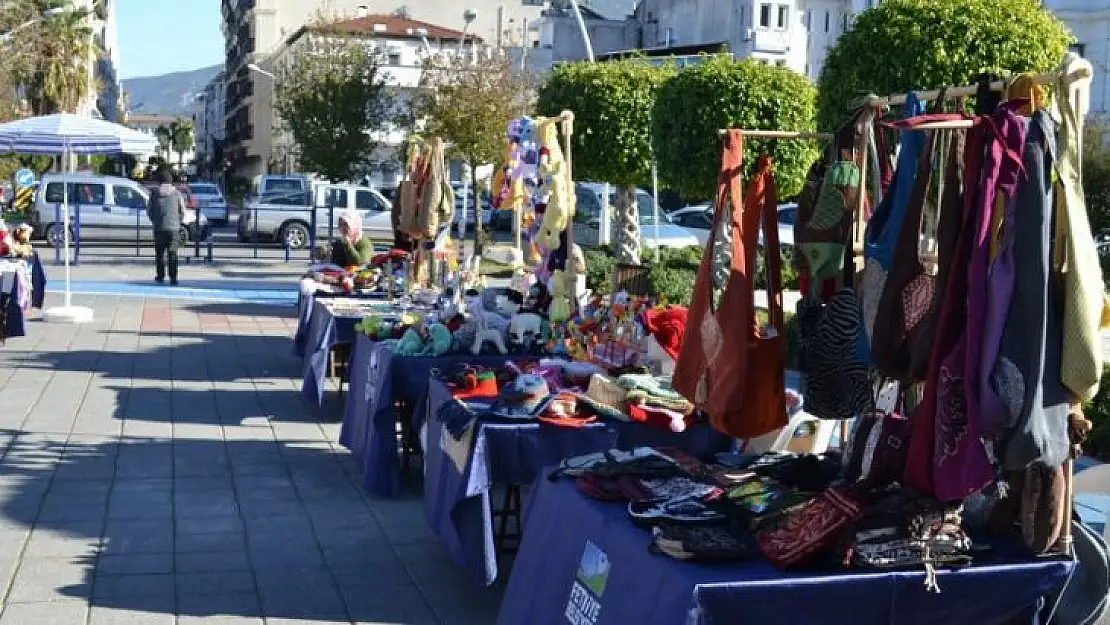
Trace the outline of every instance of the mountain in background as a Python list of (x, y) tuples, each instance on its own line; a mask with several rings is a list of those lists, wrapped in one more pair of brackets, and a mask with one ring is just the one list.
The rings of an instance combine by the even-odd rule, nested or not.
[(223, 65), (215, 65), (191, 71), (178, 72), (155, 76), (131, 78), (122, 80), (122, 89), (126, 93), (129, 110), (131, 114), (161, 115), (190, 117), (195, 110), (195, 96), (202, 92), (209, 81), (221, 71)]

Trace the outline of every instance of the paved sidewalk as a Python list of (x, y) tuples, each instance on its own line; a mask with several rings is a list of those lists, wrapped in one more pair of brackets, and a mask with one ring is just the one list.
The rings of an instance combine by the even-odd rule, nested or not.
[(30, 322), (29, 337), (9, 340), (0, 355), (0, 625), (216, 623), (311, 623), (486, 624), (494, 622), (499, 598), (495, 591), (480, 589), (456, 572), (425, 523), (420, 500), (413, 495), (398, 501), (368, 499), (356, 484), (354, 463), (337, 444), (338, 423), (318, 422), (318, 411), (299, 400), (300, 361), (289, 356), (294, 308), (132, 297), (75, 295), (75, 303), (93, 306), (97, 321), (81, 328)]

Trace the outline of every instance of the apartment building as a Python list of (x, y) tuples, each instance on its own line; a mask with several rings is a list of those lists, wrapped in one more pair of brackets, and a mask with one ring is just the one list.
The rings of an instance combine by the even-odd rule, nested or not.
[[(227, 84), (225, 103), (225, 155), (233, 164), (235, 174), (248, 177), (266, 171), (272, 142), (272, 87), (265, 77), (249, 70), (247, 66), (269, 57), (303, 26), (320, 14), (352, 18), (365, 17), (368, 13), (395, 15), (452, 29), (463, 30), (491, 42), (499, 41), (498, 35), (516, 24), (537, 19), (543, 9), (543, 0), (414, 0), (408, 2), (392, 0), (222, 0), (222, 28), (225, 39), (225, 68)], [(472, 11), (473, 22), (467, 25), (463, 17), (464, 11)]]
[(207, 83), (205, 87), (197, 96), (193, 119), (198, 174), (205, 177), (212, 177), (215, 172), (222, 171), (224, 129), (224, 117), (226, 82), (226, 74), (222, 71)]
[(118, 45), (116, 21), (116, 0), (73, 0), (73, 7), (88, 11), (88, 24), (92, 32), (96, 51), (96, 55), (88, 65), (89, 96), (78, 107), (77, 114), (93, 117), (98, 117), (111, 121), (121, 121), (123, 114), (122, 107), (122, 94), (119, 77), (120, 57)]
[(1072, 49), (1091, 62), (1094, 72), (1091, 88), (1090, 112), (1106, 119), (1110, 114), (1110, 0), (1043, 0), (1043, 5), (1068, 24), (1077, 41)]

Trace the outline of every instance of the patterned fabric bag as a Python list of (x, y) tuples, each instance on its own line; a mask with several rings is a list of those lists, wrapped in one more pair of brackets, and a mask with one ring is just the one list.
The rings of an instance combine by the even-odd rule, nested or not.
[(816, 557), (824, 550), (834, 545), (840, 537), (844, 529), (863, 515), (860, 504), (847, 490), (835, 487), (828, 489), (806, 504), (791, 516), (780, 529), (764, 533), (757, 537), (756, 542), (761, 552), (777, 568), (790, 568), (809, 561)]
[[(887, 278), (877, 307), (870, 355), (874, 365), (884, 376), (906, 382), (924, 380), (936, 325), (937, 299), (936, 284), (942, 284), (947, 265), (945, 261), (958, 235), (960, 208), (959, 164), (963, 149), (962, 134), (943, 132), (929, 133), (919, 157), (913, 191), (909, 199)], [(892, 124), (909, 130), (923, 121), (941, 121), (964, 118), (957, 114), (931, 114)], [(923, 262), (923, 251), (936, 254), (929, 263)], [(921, 243), (936, 241), (935, 246)]]

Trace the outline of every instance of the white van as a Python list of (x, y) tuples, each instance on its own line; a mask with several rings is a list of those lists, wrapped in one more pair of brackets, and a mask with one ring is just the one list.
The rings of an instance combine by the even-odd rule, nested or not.
[[(134, 241), (137, 233), (142, 240), (153, 240), (153, 232), (146, 210), (149, 193), (140, 183), (130, 179), (83, 173), (46, 173), (35, 195), (35, 209), (32, 220), (35, 230), (35, 236), (44, 238), (52, 245), (62, 243), (64, 233), (61, 213), (63, 201), (68, 200), (70, 211), (70, 241), (77, 240), (78, 214), (80, 218), (80, 236), (82, 240), (99, 239)], [(182, 242), (189, 241), (196, 224), (194, 219), (187, 219), (182, 230)], [(201, 215), (201, 229), (206, 228), (207, 220)], [(68, 198), (63, 185), (68, 186)]]

